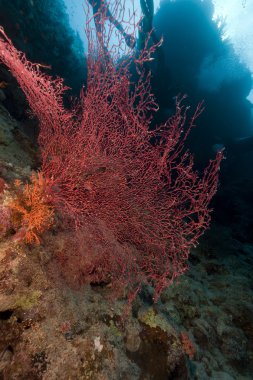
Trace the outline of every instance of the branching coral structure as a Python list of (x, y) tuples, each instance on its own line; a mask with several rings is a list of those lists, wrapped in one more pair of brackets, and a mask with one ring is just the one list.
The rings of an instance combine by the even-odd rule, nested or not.
[(9, 202), (8, 206), (11, 211), (11, 219), (13, 227), (17, 230), (15, 237), (17, 239), (25, 241), (27, 243), (40, 243), (40, 236), (53, 225), (54, 219), (54, 210), (47, 197), (46, 188), (47, 190), (47, 182), (43, 177), (41, 173), (37, 173), (39, 175), (33, 174), (31, 178), (31, 183), (23, 185), (21, 181), (16, 180), (14, 184), (14, 198)]
[[(150, 76), (144, 68), (144, 64), (150, 57), (150, 52), (146, 46), (138, 58), (133, 55), (116, 63), (114, 57), (103, 57), (104, 51), (99, 45), (94, 49), (90, 39), (88, 59), (88, 77), (87, 88), (82, 92), (79, 104), (69, 110), (64, 108), (62, 98), (65, 89), (62, 79), (53, 79), (40, 71), (39, 65), (29, 62), (24, 55), (16, 50), (1, 28), (0, 33), (0, 60), (9, 68), (27, 97), (30, 106), (40, 123), (39, 143), (42, 157), (41, 174), (48, 183), (47, 193), (52, 207), (72, 226), (80, 232), (88, 226), (105, 225), (122, 249), (116, 249), (112, 243), (106, 244), (106, 237), (93, 232), (93, 240), (104, 244), (107, 254), (95, 255), (94, 266), (90, 257), (86, 276), (91, 280), (93, 273), (96, 281), (104, 281), (108, 277), (119, 286), (128, 287), (134, 296), (145, 282), (155, 287), (154, 300), (158, 298), (162, 290), (187, 269), (186, 261), (191, 250), (210, 223), (210, 202), (217, 189), (218, 175), (222, 154), (218, 153), (216, 159), (211, 161), (201, 177), (193, 168), (193, 157), (184, 147), (184, 143), (201, 110), (200, 105), (189, 121), (183, 99), (177, 101), (175, 114), (166, 123), (155, 128), (150, 128), (153, 113), (157, 107), (150, 89)], [(39, 208), (45, 218), (42, 225), (33, 225), (37, 219), (25, 213), (24, 217), (33, 227), (28, 229), (27, 241), (36, 241), (45, 224), (49, 227), (52, 209)], [(134, 60), (140, 77), (135, 84), (131, 83), (130, 64)]]

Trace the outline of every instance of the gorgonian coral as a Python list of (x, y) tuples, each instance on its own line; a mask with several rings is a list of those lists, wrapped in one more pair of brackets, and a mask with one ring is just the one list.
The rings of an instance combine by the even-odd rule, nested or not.
[[(22, 53), (18, 52), (1, 29), (0, 58), (9, 68), (18, 81), (40, 123), (39, 141), (42, 158), (41, 174), (49, 183), (48, 193), (55, 208), (76, 229), (85, 231), (90, 226), (100, 226), (104, 224), (118, 243), (108, 243), (105, 236), (92, 228), (92, 238), (95, 245), (104, 246), (104, 252), (84, 260), (88, 265), (82, 270), (82, 276), (95, 281), (110, 280), (118, 286), (128, 286), (135, 295), (143, 283), (154, 284), (156, 300), (162, 290), (187, 269), (186, 261), (191, 248), (209, 225), (210, 217), (209, 203), (217, 189), (218, 173), (222, 154), (218, 153), (216, 159), (210, 162), (201, 178), (193, 167), (193, 156), (183, 147), (187, 136), (201, 110), (199, 105), (191, 119), (187, 121), (187, 109), (181, 100), (177, 101), (175, 113), (166, 123), (151, 129), (152, 116), (157, 107), (150, 89), (150, 76), (147, 72), (145, 62), (149, 60), (152, 50), (145, 46), (138, 56), (132, 55), (117, 62), (117, 53), (101, 46), (101, 41), (107, 41), (105, 23), (102, 17), (102, 40), (100, 36), (98, 45), (92, 41), (91, 18), (87, 23), (89, 46), (87, 88), (82, 92), (79, 105), (70, 110), (64, 108), (62, 98), (64, 88), (62, 79), (53, 79), (41, 73), (39, 65), (30, 63)], [(23, 215), (28, 241), (37, 241), (40, 232), (51, 224), (52, 209), (44, 204), (44, 199), (34, 183), (26, 188), (25, 197), (30, 200), (35, 189), (35, 199), (36, 208), (29, 212), (18, 203), (15, 207)], [(129, 68), (131, 62), (135, 62), (139, 78), (135, 84), (131, 83), (131, 74)], [(81, 254), (93, 255), (90, 251)], [(121, 38), (118, 46), (123, 43)], [(117, 244), (122, 246), (117, 250)]]

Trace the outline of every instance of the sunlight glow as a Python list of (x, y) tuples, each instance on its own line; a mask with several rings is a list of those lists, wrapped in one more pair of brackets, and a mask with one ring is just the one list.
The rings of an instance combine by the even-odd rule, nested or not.
[[(242, 62), (249, 68), (253, 76), (253, 47), (252, 43), (253, 39), (253, 30), (252, 26), (253, 10), (253, 0), (212, 0), (215, 8), (214, 19), (220, 22), (225, 21), (224, 35), (224, 39), (229, 39), (234, 47), (235, 51), (239, 56)], [(81, 0), (64, 0), (69, 14), (70, 23), (74, 30), (79, 33), (81, 38), (86, 46), (84, 28), (85, 19), (83, 6), (84, 2)], [(136, 21), (141, 17), (141, 14), (139, 0), (126, 0), (126, 8), (131, 12), (133, 8), (133, 4), (136, 11)], [(155, 10), (157, 10), (160, 4), (160, 0), (154, 0)], [(253, 97), (251, 92), (250, 101)]]
[(234, 47), (235, 51), (239, 56), (242, 62), (246, 64), (253, 74), (253, 30), (252, 26), (253, 20), (253, 0), (213, 0), (215, 8), (214, 18), (215, 20), (219, 19), (224, 20), (225, 24), (225, 31), (224, 38), (229, 39), (232, 43)]

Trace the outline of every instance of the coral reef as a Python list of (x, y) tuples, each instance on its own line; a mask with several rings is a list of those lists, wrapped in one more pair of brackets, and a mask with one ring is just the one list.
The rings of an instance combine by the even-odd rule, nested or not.
[(34, 172), (31, 176), (31, 183), (23, 185), (21, 181), (17, 179), (14, 183), (14, 197), (6, 204), (11, 211), (11, 224), (17, 232), (15, 236), (16, 239), (23, 240), (27, 243), (40, 243), (40, 235), (51, 227), (52, 227), (54, 220), (54, 211), (47, 198), (47, 191), (48, 183), (43, 177), (41, 173), (36, 174)]
[[(200, 106), (187, 125), (187, 110), (179, 100), (174, 116), (155, 130), (150, 129), (150, 113), (156, 106), (149, 88), (149, 76), (140, 68), (150, 57), (148, 49), (139, 59), (135, 58), (140, 75), (138, 85), (131, 91), (128, 60), (116, 67), (114, 60), (91, 54), (88, 60), (88, 88), (82, 95), (80, 104), (70, 110), (63, 107), (63, 82), (42, 74), (40, 65), (30, 63), (12, 44), (1, 29), (1, 57), (17, 78), (40, 122), (39, 142), (41, 159), (37, 160), (37, 150), (21, 132), (22, 126), (12, 119), (4, 107), (0, 106), (0, 377), (4, 379), (49, 380), (59, 379), (102, 380), (165, 380), (252, 379), (252, 340), (252, 284), (253, 246), (238, 239), (244, 235), (216, 223), (188, 258), (188, 254), (210, 222), (210, 210), (209, 203), (217, 188), (217, 175), (222, 157), (221, 152), (200, 177), (194, 169), (192, 156), (184, 148), (184, 143), (200, 111)], [(178, 276), (189, 266), (189, 271), (182, 277)], [(1, 90), (4, 95), (6, 84), (1, 84)]]
[[(43, 201), (34, 199), (37, 205), (30, 210), (16, 202), (12, 208), (22, 213), (26, 230), (25, 241), (39, 241), (39, 234), (51, 225), (52, 207), (58, 212), (61, 219), (68, 228), (77, 229), (82, 235), (87, 227), (94, 226), (93, 238), (94, 244), (104, 244), (104, 252), (84, 259), (91, 264), (82, 267), (83, 278), (89, 279), (93, 276), (93, 282), (110, 282), (123, 291), (127, 286), (130, 302), (147, 282), (155, 287), (154, 300), (158, 299), (162, 291), (187, 269), (186, 261), (191, 247), (197, 244), (199, 238), (210, 224), (210, 211), (209, 204), (217, 188), (219, 168), (223, 152), (218, 152), (215, 160), (210, 161), (201, 178), (193, 167), (193, 157), (184, 148), (184, 143), (202, 109), (200, 104), (189, 121), (187, 117), (187, 108), (182, 104), (182, 99), (177, 101), (175, 114), (165, 123), (151, 130), (150, 121), (157, 106), (150, 90), (150, 75), (146, 75), (144, 64), (149, 59), (154, 47), (144, 49), (138, 58), (124, 59), (116, 65), (117, 54), (104, 56), (104, 48), (89, 41), (87, 90), (82, 93), (80, 104), (71, 110), (64, 109), (62, 96), (65, 89), (62, 79), (58, 78), (54, 80), (41, 72), (40, 65), (29, 62), (24, 55), (17, 51), (1, 28), (1, 59), (10, 69), (27, 97), (30, 106), (40, 123), (39, 141), (42, 162), (40, 178), (47, 184), (47, 194), (39, 196)], [(131, 75), (128, 69), (133, 59), (140, 76), (134, 88), (130, 88)], [(24, 196), (28, 196), (36, 182), (32, 178), (33, 184), (25, 187)], [(99, 232), (101, 226), (109, 231), (108, 238)], [(80, 256), (84, 256), (81, 243), (75, 251), (81, 250)], [(114, 246), (119, 243), (123, 247), (117, 251)], [(88, 33), (93, 30), (87, 22)], [(79, 243), (77, 237), (72, 242)], [(46, 198), (49, 205), (43, 204)]]
[[(149, 286), (133, 301), (133, 309), (124, 320), (126, 297), (109, 302), (112, 289), (107, 284), (77, 285), (77, 291), (71, 282), (78, 281), (67, 270), (68, 265), (61, 267), (55, 257), (55, 247), (62, 248), (66, 231), (49, 230), (45, 233), (40, 245), (26, 245), (12, 239), (16, 231), (9, 231), (0, 242), (0, 374), (3, 379), (89, 379), (133, 379), (148, 378), (153, 380), (212, 379), (252, 380), (252, 310), (251, 270), (253, 263), (253, 246), (235, 239), (230, 228), (219, 225), (214, 225), (190, 256), (189, 271), (161, 295), (161, 301), (151, 307), (153, 292)], [(1, 177), (5, 179), (5, 183), (12, 183), (15, 179), (28, 180), (33, 172), (27, 166), (28, 161), (32, 167), (34, 154), (28, 159), (16, 161), (16, 157), (11, 153), (15, 144), (16, 155), (22, 155), (24, 146), (14, 138), (1, 153)], [(181, 333), (186, 333), (196, 349), (194, 358), (188, 357), (181, 339)], [(84, 250), (90, 250), (91, 242), (86, 235), (87, 242)], [(0, 114), (0, 127), (2, 119), (6, 120), (6, 114)], [(16, 122), (9, 117), (9, 122), (12, 126)], [(74, 249), (69, 251), (74, 255)]]

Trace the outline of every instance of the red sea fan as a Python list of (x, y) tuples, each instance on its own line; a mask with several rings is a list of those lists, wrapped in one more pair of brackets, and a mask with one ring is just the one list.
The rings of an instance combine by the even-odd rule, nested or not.
[[(155, 300), (160, 295), (161, 291), (186, 270), (186, 261), (191, 248), (209, 225), (210, 215), (209, 203), (217, 189), (218, 173), (222, 154), (218, 153), (216, 159), (209, 164), (201, 178), (193, 168), (193, 159), (189, 152), (184, 150), (184, 142), (200, 111), (200, 105), (187, 125), (187, 109), (181, 100), (177, 101), (175, 115), (164, 124), (151, 130), (152, 113), (157, 106), (150, 91), (150, 76), (146, 74), (143, 64), (150, 56), (150, 52), (147, 48), (136, 60), (140, 77), (135, 85), (131, 84), (131, 77), (129, 69), (130, 60), (122, 58), (119, 64), (115, 65), (115, 59), (108, 54), (104, 60), (104, 50), (98, 44), (96, 52), (91, 42), (88, 58), (88, 77), (87, 88), (81, 95), (79, 107), (72, 111), (65, 110), (62, 101), (62, 94), (65, 88), (61, 79), (53, 80), (41, 73), (39, 65), (28, 62), (24, 55), (18, 52), (1, 28), (0, 51), (0, 58), (9, 68), (18, 81), (28, 100), (31, 108), (40, 121), (40, 130), (39, 141), (42, 157), (42, 175), (49, 179), (51, 184), (48, 194), (56, 210), (78, 230), (89, 226), (104, 223), (118, 242), (128, 248), (117, 254), (117, 250), (111, 250), (112, 254), (96, 256), (95, 265), (104, 270), (100, 277), (101, 281), (108, 277), (118, 285), (128, 286), (135, 295), (144, 282), (155, 286)], [(98, 282), (98, 271), (93, 267), (93, 272), (87, 273), (87, 278), (91, 279), (92, 273)], [(94, 240), (100, 239), (99, 234), (94, 234)]]

